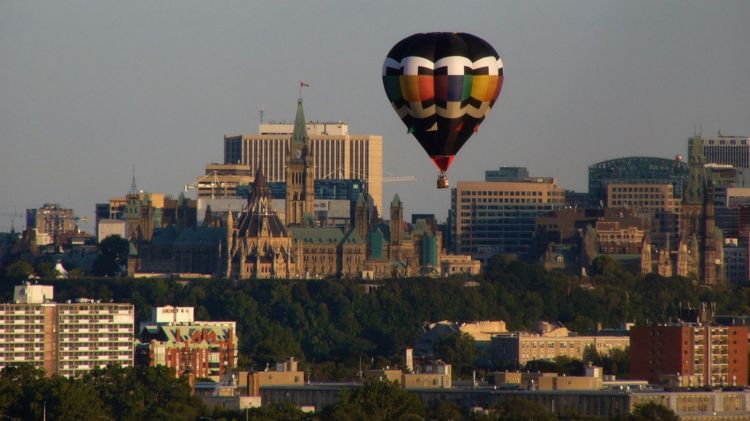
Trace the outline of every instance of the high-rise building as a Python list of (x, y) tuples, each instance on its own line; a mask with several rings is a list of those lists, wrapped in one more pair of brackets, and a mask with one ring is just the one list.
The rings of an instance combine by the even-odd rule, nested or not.
[(678, 384), (695, 387), (710, 386), (744, 386), (748, 384), (748, 329), (744, 326), (720, 326), (702, 323), (683, 323), (670, 325), (635, 326), (631, 329), (630, 350), (631, 361), (630, 366), (631, 378), (647, 380), (651, 382), (665, 382), (668, 377), (675, 376), (682, 377)]
[(26, 226), (28, 231), (35, 230), (38, 245), (43, 245), (51, 243), (58, 237), (62, 235), (71, 233), (76, 230), (76, 219), (72, 209), (64, 208), (58, 204), (48, 203), (39, 208), (31, 209), (27, 209), (26, 214)]
[[(310, 145), (309, 155), (313, 162), (315, 179), (361, 179), (367, 182), (368, 191), (377, 207), (382, 213), (382, 137), (378, 135), (350, 134), (348, 125), (341, 122), (306, 122), (305, 127)], [(286, 181), (286, 166), (295, 125), (291, 124), (274, 123), (259, 125), (259, 134), (241, 135), (224, 135), (224, 163), (229, 164), (239, 164), (248, 166), (254, 171), (261, 168), (268, 182)]]
[(729, 136), (723, 135), (720, 130), (716, 137), (704, 137), (700, 135), (696, 135), (688, 140), (688, 151), (693, 151), (693, 144), (697, 142), (697, 147), (701, 149), (706, 163), (711, 164), (724, 164), (733, 166), (739, 168), (750, 168), (750, 138), (746, 136)]
[(14, 364), (27, 363), (44, 370), (47, 377), (56, 374), (68, 377), (80, 375), (94, 368), (102, 368), (110, 364), (133, 366), (133, 354), (134, 306), (130, 304), (106, 303), (84, 299), (69, 303), (54, 303), (53, 298), (53, 286), (23, 284), (15, 287), (13, 304), (0, 304), (0, 368)]
[(454, 249), (457, 253), (467, 253), (476, 258), (486, 259), (500, 253), (517, 254), (526, 254), (530, 247), (535, 229), (535, 218), (545, 214), (557, 206), (562, 206), (565, 201), (565, 190), (557, 186), (553, 178), (531, 178), (524, 181), (459, 181), (452, 191), (451, 214), (453, 218), (452, 236)]

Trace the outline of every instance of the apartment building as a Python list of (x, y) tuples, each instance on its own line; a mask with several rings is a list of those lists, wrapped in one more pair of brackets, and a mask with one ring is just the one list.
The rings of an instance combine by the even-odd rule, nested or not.
[(0, 367), (27, 362), (44, 371), (47, 376), (57, 374), (69, 377), (77, 376), (95, 368), (102, 368), (110, 364), (133, 366), (133, 354), (134, 306), (130, 304), (106, 303), (85, 299), (67, 303), (54, 303), (53, 298), (53, 286), (23, 284), (14, 288), (14, 303), (0, 304)]
[(708, 323), (682, 323), (669, 325), (637, 326), (631, 330), (631, 376), (636, 379), (643, 379), (652, 382), (672, 382), (671, 377), (679, 377), (677, 383), (682, 386), (700, 387), (705, 386), (746, 386), (748, 382), (748, 328), (744, 326), (719, 326)]

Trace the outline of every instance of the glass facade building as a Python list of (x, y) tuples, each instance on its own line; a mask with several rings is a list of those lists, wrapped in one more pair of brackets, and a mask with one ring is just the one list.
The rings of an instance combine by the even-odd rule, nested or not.
[(590, 203), (595, 206), (607, 204), (607, 191), (609, 184), (673, 184), (673, 194), (676, 199), (681, 199), (683, 195), (683, 190), (688, 178), (688, 165), (680, 159), (670, 159), (651, 157), (627, 157), (603, 161), (589, 166), (588, 186)]

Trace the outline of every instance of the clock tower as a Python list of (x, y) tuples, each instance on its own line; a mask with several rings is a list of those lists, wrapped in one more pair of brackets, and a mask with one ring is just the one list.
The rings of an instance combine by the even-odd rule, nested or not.
[(286, 195), (285, 218), (286, 225), (301, 225), (306, 214), (313, 215), (314, 211), (314, 165), (310, 148), (310, 142), (307, 133), (301, 95), (298, 100), (293, 132), (286, 159)]

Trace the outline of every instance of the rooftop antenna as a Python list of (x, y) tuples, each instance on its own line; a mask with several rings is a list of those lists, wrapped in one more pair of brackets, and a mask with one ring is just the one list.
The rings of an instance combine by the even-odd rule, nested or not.
[(129, 194), (130, 193), (132, 195), (136, 195), (139, 193), (138, 192), (135, 179), (135, 164), (133, 164), (132, 167), (132, 181)]
[(259, 111), (260, 121), (260, 123), (262, 126), (263, 122), (264, 107), (261, 103)]

